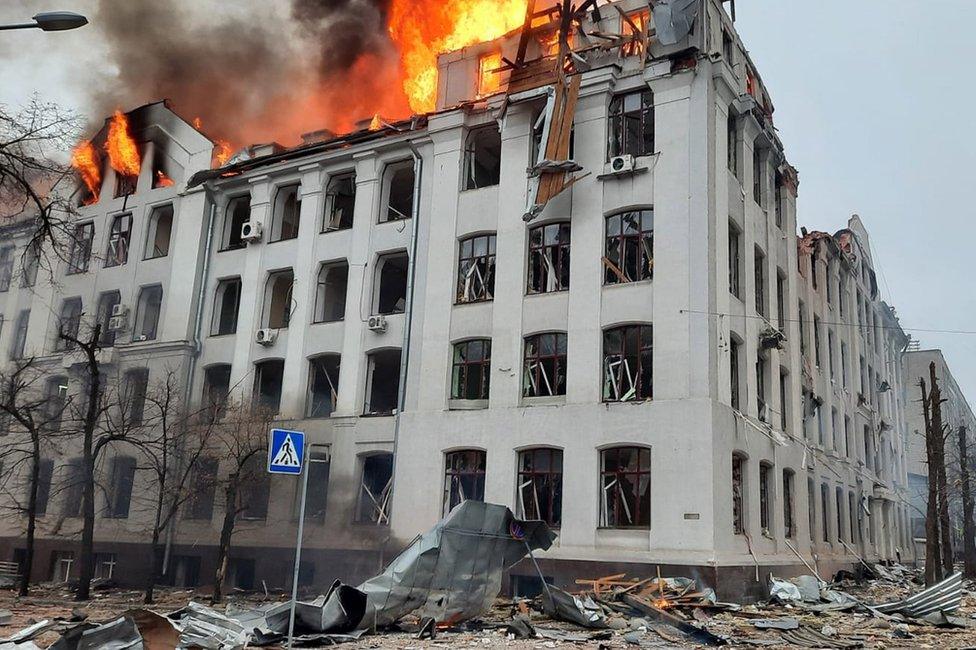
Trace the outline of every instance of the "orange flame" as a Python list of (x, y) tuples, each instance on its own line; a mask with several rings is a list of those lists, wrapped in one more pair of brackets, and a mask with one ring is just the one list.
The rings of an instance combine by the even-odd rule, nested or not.
[(502, 66), (502, 56), (500, 52), (483, 55), (479, 61), (479, 75), (478, 96), (484, 96), (489, 95), (499, 91), (501, 88), (501, 79), (499, 73), (495, 71)]
[(214, 156), (217, 168), (225, 164), (232, 154), (232, 146), (228, 141), (219, 139), (215, 141)]
[(198, 131), (202, 130), (202, 121), (200, 117), (195, 117), (192, 121), (193, 127)]
[(140, 174), (141, 160), (137, 144), (129, 132), (129, 126), (127, 116), (119, 110), (116, 110), (110, 122), (106, 147), (112, 168), (121, 175), (131, 177), (136, 177)]
[(85, 201), (86, 205), (98, 202), (101, 183), (101, 167), (97, 151), (90, 141), (83, 141), (73, 149), (71, 157), (71, 164), (78, 172), (89, 192), (90, 198)]
[(174, 185), (174, 181), (169, 177), (161, 170), (156, 170), (156, 181), (154, 187), (158, 188), (169, 187)]
[(399, 46), (403, 80), (403, 89), (414, 112), (428, 112), (435, 109), (437, 89), (437, 56), (442, 53), (457, 50), (470, 45), (495, 39), (517, 28), (524, 22), (528, 0), (393, 0), (390, 10), (388, 27), (392, 40)]
[(383, 127), (383, 123), (378, 113), (375, 113), (368, 127), (369, 131), (378, 131)]

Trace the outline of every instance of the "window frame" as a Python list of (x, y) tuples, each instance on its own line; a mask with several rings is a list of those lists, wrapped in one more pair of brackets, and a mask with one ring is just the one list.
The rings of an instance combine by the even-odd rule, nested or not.
[[(305, 417), (310, 419), (329, 418), (335, 411), (337, 404), (341, 366), (341, 354), (328, 352), (314, 355), (308, 358), (308, 371), (305, 410)], [(314, 408), (315, 400), (316, 371), (321, 368), (322, 373), (330, 389), (330, 399), (331, 405), (327, 413), (321, 414)], [(335, 378), (329, 376), (329, 368), (317, 365), (329, 361), (335, 361)]]
[(114, 215), (110, 224), (107, 238), (105, 259), (103, 264), (104, 268), (113, 268), (127, 264), (130, 252), (133, 217), (131, 211), (120, 214)]
[[(250, 222), (251, 216), (251, 193), (244, 193), (229, 197), (224, 212), (224, 217), (219, 252), (245, 249), (248, 243), (241, 239), (241, 229), (244, 224)], [(235, 226), (236, 208), (239, 204), (246, 206), (245, 219)]]
[[(219, 279), (215, 288), (212, 315), (212, 320), (209, 334), (211, 337), (233, 335), (237, 333), (239, 323), (240, 301), (242, 289), (242, 280), (240, 276), (234, 276)], [(233, 311), (233, 325), (228, 331), (222, 331), (224, 308), (228, 290), (236, 285), (236, 294)]]
[[(606, 403), (641, 401), (653, 400), (653, 323), (632, 323), (609, 327), (603, 330), (602, 343), (603, 366), (602, 387), (602, 401)], [(619, 351), (613, 352), (608, 350), (608, 338), (619, 334)], [(612, 375), (610, 356), (619, 356), (616, 376)], [(624, 378), (630, 381), (631, 389), (621, 394)], [(614, 400), (609, 390), (616, 383), (618, 398)], [(632, 357), (636, 357), (636, 368), (631, 368), (627, 360)], [(628, 344), (636, 342), (636, 350), (631, 350)], [(635, 394), (629, 399), (624, 399), (632, 390)], [(631, 334), (636, 331), (636, 341), (631, 340)], [(645, 387), (649, 394), (645, 394)]]
[[(558, 530), (561, 526), (563, 486), (563, 449), (542, 446), (518, 450), (516, 472), (516, 516), (522, 519), (531, 519), (525, 508), (525, 494), (528, 481), (532, 481), (532, 490), (530, 494), (536, 501), (535, 515), (542, 515), (540, 519), (552, 528)], [(537, 479), (541, 481), (545, 495), (545, 509), (539, 503), (540, 490)], [(540, 454), (549, 454), (545, 463), (535, 462)], [(533, 461), (527, 469), (526, 460)]]
[[(458, 239), (458, 252), (457, 281), (455, 295), (455, 304), (459, 305), (493, 301), (495, 285), (496, 249), (497, 238), (495, 232), (488, 232), (467, 235)], [(474, 280), (480, 280), (481, 290), (474, 292), (475, 297), (470, 299), (464, 297), (470, 293), (467, 289), (475, 287)], [(484, 241), (483, 253), (477, 253), (479, 242)], [(473, 276), (476, 272), (480, 277)]]
[[(603, 260), (604, 268), (603, 286), (621, 284), (628, 284), (653, 280), (654, 254), (654, 207), (646, 207), (611, 213), (604, 218), (605, 247)], [(632, 280), (628, 275), (629, 261), (635, 250), (637, 261), (634, 268), (638, 277)], [(625, 220), (636, 215), (637, 231), (625, 232)], [(610, 232), (613, 220), (616, 220), (617, 232), (613, 234)], [(649, 220), (650, 228), (646, 227), (645, 216)]]
[(87, 221), (76, 224), (73, 231), (66, 275), (73, 275), (86, 273), (90, 267), (93, 243), (94, 243), (95, 227), (94, 221)]
[[(416, 200), (414, 189), (417, 181), (414, 161), (409, 158), (393, 160), (385, 164), (383, 168), (382, 202), (377, 224), (403, 221), (412, 218), (413, 204)], [(410, 193), (411, 207), (408, 213), (404, 213), (390, 204), (394, 178), (399, 172), (409, 170), (411, 175), (411, 189)], [(391, 219), (391, 210), (400, 216)]]
[(742, 231), (736, 223), (730, 219), (728, 237), (729, 290), (732, 295), (738, 299), (743, 300), (742, 293)]
[[(485, 124), (471, 129), (466, 135), (463, 156), (461, 192), (498, 186), (500, 182), (502, 144), (501, 133), (497, 124)], [(494, 170), (487, 173), (488, 177), (484, 184), (479, 183), (478, 172), (478, 151), (484, 153), (487, 148), (490, 152), (490, 147), (483, 147), (479, 149), (480, 138), (492, 132), (497, 138), (497, 160)], [(495, 144), (493, 140), (490, 144)]]
[[(523, 337), (522, 394), (522, 399), (562, 397), (566, 396), (567, 382), (566, 372), (568, 356), (568, 337), (566, 332), (549, 331), (531, 334)], [(539, 381), (543, 376), (544, 371), (543, 364), (546, 360), (552, 360), (557, 381), (554, 393), (553, 383), (546, 373), (544, 377), (549, 387), (549, 394), (543, 394), (539, 392), (540, 385)], [(544, 337), (553, 337), (551, 347), (555, 351), (551, 354), (541, 354), (544, 347)], [(530, 356), (530, 344), (533, 344), (538, 352)], [(563, 372), (561, 382), (558, 381), (560, 368)], [(534, 370), (530, 370), (529, 364), (535, 364)], [(535, 387), (531, 379), (533, 375), (535, 379)], [(561, 384), (562, 391), (558, 392)], [(530, 376), (530, 372), (535, 374)]]
[[(528, 230), (528, 249), (527, 253), (528, 269), (526, 280), (526, 295), (535, 295), (556, 293), (568, 291), (570, 287), (572, 230), (570, 221), (565, 220), (538, 224)], [(547, 236), (550, 231), (555, 233), (555, 242), (547, 243)], [(538, 274), (539, 289), (533, 288), (533, 281)], [(540, 261), (536, 268), (533, 260), (537, 254)], [(546, 251), (551, 251), (551, 256)], [(551, 283), (553, 288), (549, 289)]]
[[(265, 284), (261, 318), (261, 327), (278, 330), (289, 328), (294, 308), (294, 301), (295, 276), (294, 269), (289, 267), (268, 272)], [(275, 320), (276, 313), (274, 309), (277, 301), (275, 289), (279, 280), (286, 280), (290, 275), (291, 281), (281, 299), (284, 303), (285, 308), (281, 315), (281, 320)]]
[[(330, 174), (325, 187), (325, 203), (320, 230), (321, 234), (351, 229), (354, 225), (355, 215), (355, 206), (357, 195), (356, 172), (352, 170)], [(341, 203), (336, 197), (349, 195), (342, 194), (341, 188), (333, 191), (332, 186), (351, 180), (352, 192), (351, 197), (352, 203), (348, 220), (345, 219), (345, 208), (340, 206), (338, 210), (339, 217), (338, 225), (334, 225), (337, 212), (337, 204)]]
[[(271, 414), (276, 415), (280, 413), (281, 407), (281, 402), (284, 379), (285, 360), (281, 358), (267, 358), (254, 362), (254, 378), (252, 394), (252, 403), (255, 407), (265, 409)], [(264, 382), (266, 369), (272, 368), (276, 364), (280, 364), (280, 376), (277, 397), (272, 402), (264, 399), (261, 386)]]
[[(484, 449), (468, 448), (450, 450), (444, 453), (444, 476), (442, 504), (442, 514), (446, 516), (453, 508), (467, 500), (484, 501), (485, 495), (487, 460), (487, 453)], [(477, 496), (472, 497), (465, 494), (463, 481), (465, 477), (474, 482), (474, 492)], [(460, 492), (459, 498), (455, 504), (455, 485)], [(473, 460), (473, 465), (469, 467), (467, 463)]]
[(747, 527), (747, 456), (740, 452), (733, 452), (731, 462), (731, 481), (732, 513), (733, 535), (744, 535)]
[[(598, 527), (602, 529), (616, 529), (649, 530), (651, 526), (652, 480), (651, 447), (624, 444), (599, 449), (598, 460), (600, 495), (598, 501), (600, 506)], [(620, 477), (636, 477), (636, 483), (630, 482), (631, 486), (636, 486), (635, 498), (636, 514), (626, 503), (626, 495), (621, 499), (623, 488), (613, 491), (613, 520), (618, 520), (618, 511), (623, 503), (623, 512), (631, 522), (637, 521), (631, 525), (611, 524), (611, 505), (607, 498), (607, 489), (615, 486), (621, 486)], [(622, 465), (621, 452), (636, 453), (637, 464), (635, 469), (630, 469), (630, 465)], [(615, 453), (617, 458), (614, 468), (607, 469), (609, 453)], [(642, 494), (640, 490), (642, 485), (646, 486), (646, 494)], [(642, 515), (647, 515), (644, 523)]]
[[(272, 205), (272, 218), (268, 235), (268, 244), (298, 239), (301, 222), (302, 186), (301, 182), (288, 182), (275, 187), (274, 198)], [(285, 221), (287, 205), (294, 196), (294, 224)], [(285, 236), (286, 232), (286, 223), (290, 225), (289, 236)]]
[[(643, 87), (633, 90), (612, 95), (608, 106), (607, 131), (607, 161), (618, 156), (629, 155), (638, 157), (654, 155), (656, 146), (655, 137), (656, 133), (654, 92), (648, 87)], [(630, 120), (634, 120), (636, 115), (639, 139), (634, 141), (634, 151), (630, 150), (631, 144), (627, 137), (627, 126)], [(639, 96), (639, 107), (627, 110), (626, 106), (628, 97)]]
[(795, 483), (795, 471), (785, 467), (782, 473), (783, 487), (784, 529), (784, 537), (788, 539), (796, 539)]
[[(132, 342), (153, 341), (158, 339), (160, 323), (162, 319), (164, 290), (161, 284), (154, 284), (141, 287), (138, 296), (132, 336)], [(155, 321), (152, 327), (151, 334), (146, 334), (146, 315), (147, 311), (153, 303), (155, 307)], [(158, 290), (158, 301), (151, 303), (152, 297)]]
[[(143, 260), (161, 259), (168, 256), (173, 244), (172, 236), (175, 219), (175, 210), (172, 203), (165, 203), (152, 207), (147, 222), (146, 237)], [(157, 236), (159, 232), (159, 225), (162, 218), (168, 214), (169, 227), (169, 235), (167, 239), (167, 246), (165, 252), (159, 252), (155, 245)]]
[[(449, 399), (457, 401), (485, 401), (489, 399), (490, 391), (491, 359), (491, 338), (473, 338), (456, 341), (452, 346), (451, 394)], [(465, 389), (469, 387), (468, 381), (469, 373), (475, 371), (481, 374), (476, 396), (470, 396)], [(470, 361), (467, 355), (459, 361), (459, 355), (463, 348), (465, 352), (471, 348), (472, 344), (480, 344), (482, 352), (479, 359)]]

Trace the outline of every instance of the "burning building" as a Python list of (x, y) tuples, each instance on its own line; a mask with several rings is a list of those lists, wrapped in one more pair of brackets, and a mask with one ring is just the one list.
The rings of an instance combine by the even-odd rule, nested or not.
[[(901, 331), (878, 296), (861, 224), (843, 234), (796, 237), (797, 176), (773, 127), (773, 103), (720, 0), (658, 2), (564, 3), (528, 11), (488, 42), (465, 38), (441, 56), (412, 118), (386, 120), (366, 114), (362, 130), (311, 134), (301, 146), (255, 145), (211, 170), (213, 143), (159, 103), (125, 115), (141, 166), (120, 165), (107, 145), (122, 128), (118, 115), (77, 155), (84, 182), (80, 224), (89, 220), (108, 259), (119, 217), (136, 254), (120, 264), (85, 264), (58, 293), (94, 307), (111, 291), (120, 314), (111, 357), (120, 370), (179, 368), (190, 408), (226, 418), (227, 403), (254, 403), (311, 439), (310, 509), (302, 580), (322, 586), (336, 576), (353, 583), (464, 499), (506, 503), (524, 518), (543, 519), (561, 532), (555, 546), (538, 557), (544, 576), (566, 585), (576, 577), (666, 565), (674, 574), (695, 574), (729, 598), (764, 591), (759, 575), (805, 572), (804, 562), (818, 562), (822, 574), (863, 559), (892, 559), (909, 547), (906, 511), (898, 496), (905, 486), (903, 431), (904, 386), (897, 372)], [(230, 584), (284, 586), (294, 538), (296, 482), (277, 477), (250, 484), (231, 553)], [(225, 502), (210, 489), (168, 530), (169, 580), (178, 584), (208, 583)], [(141, 513), (115, 517), (109, 507), (99, 519), (96, 548), (135, 576), (140, 572)], [(50, 355), (50, 315), (38, 306), (15, 353)], [(60, 571), (72, 550), (70, 513), (66, 523), (44, 527), (43, 547)], [(852, 377), (868, 366), (892, 388), (887, 396), (857, 396)], [(153, 214), (169, 205), (170, 244), (156, 255)], [(529, 564), (514, 569), (509, 587), (518, 593), (539, 588)], [(20, 335), (19, 319), (0, 342), (5, 353)], [(4, 545), (16, 550), (16, 522), (8, 522)], [(892, 451), (878, 460), (871, 452), (882, 438)], [(216, 477), (229, 468), (216, 457), (207, 469)], [(855, 331), (875, 327), (870, 343)]]

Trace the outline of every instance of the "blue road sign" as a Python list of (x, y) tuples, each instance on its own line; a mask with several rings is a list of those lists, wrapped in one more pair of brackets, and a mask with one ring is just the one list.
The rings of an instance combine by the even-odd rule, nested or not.
[(304, 456), (305, 436), (303, 432), (275, 429), (270, 431), (268, 458), (268, 472), (297, 475), (301, 474)]

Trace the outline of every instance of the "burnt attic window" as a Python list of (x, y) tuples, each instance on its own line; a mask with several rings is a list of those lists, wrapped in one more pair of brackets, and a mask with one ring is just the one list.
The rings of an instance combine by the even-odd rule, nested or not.
[(386, 166), (384, 183), (385, 207), (380, 214), (380, 222), (395, 221), (410, 218), (412, 213), (415, 175), (412, 160), (403, 160)]
[(322, 228), (322, 232), (328, 232), (351, 228), (353, 223), (356, 189), (355, 173), (347, 173), (331, 177), (326, 192), (326, 208)]
[(401, 354), (400, 349), (389, 349), (369, 353), (368, 358), (367, 399), (364, 411), (366, 415), (392, 415), (396, 410), (398, 401)]
[(169, 187), (174, 185), (176, 173), (174, 169), (175, 166), (164, 152), (162, 145), (155, 143), (153, 148), (152, 173), (152, 189)]
[(469, 190), (498, 185), (500, 176), (501, 138), (499, 128), (495, 125), (474, 130), (468, 135), (465, 152), (464, 177), (464, 189)]
[(116, 171), (116, 183), (114, 197), (117, 198), (134, 194), (136, 192), (138, 183), (138, 176), (132, 175), (127, 175)]
[(404, 252), (388, 255), (380, 258), (377, 265), (376, 276), (378, 284), (375, 313), (380, 314), (392, 314), (403, 313), (405, 309), (407, 274), (409, 259), (408, 255)]

